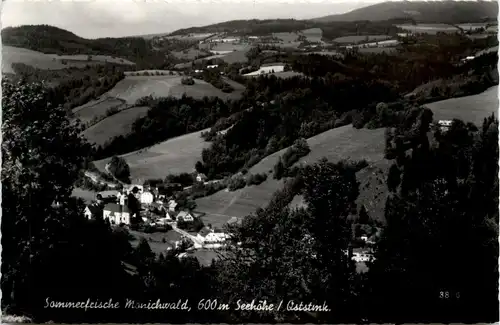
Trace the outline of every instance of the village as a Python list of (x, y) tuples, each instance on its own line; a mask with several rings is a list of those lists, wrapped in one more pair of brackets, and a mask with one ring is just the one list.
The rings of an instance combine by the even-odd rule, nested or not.
[[(175, 249), (177, 258), (182, 259), (192, 254), (209, 255), (209, 259), (206, 263), (211, 262), (218, 252), (223, 251), (232, 239), (231, 233), (221, 228), (214, 227), (210, 224), (205, 225), (202, 218), (205, 214), (182, 206), (175, 200), (175, 190), (152, 186), (148, 185), (134, 184), (125, 186), (120, 190), (109, 190), (97, 193), (94, 200), (85, 207), (84, 214), (87, 219), (94, 219), (100, 217), (110, 223), (112, 227), (121, 227), (127, 229), (135, 238), (148, 238), (154, 248), (167, 251)], [(375, 243), (366, 235), (359, 238), (363, 243), (362, 247), (354, 247), (351, 252), (346, 251), (362, 270), (366, 268), (365, 263), (373, 260), (372, 250), (370, 247)], [(233, 217), (227, 221), (226, 225), (241, 224), (242, 218)], [(196, 182), (205, 183), (207, 177), (201, 173), (196, 175)], [(154, 245), (155, 238), (162, 237), (160, 245)], [(186, 190), (181, 186), (176, 186), (176, 190)], [(159, 236), (147, 236), (152, 234), (159, 234)], [(242, 243), (236, 243), (239, 247)], [(133, 206), (138, 203), (138, 207)]]
[[(139, 237), (145, 237), (149, 234), (158, 233), (166, 235), (162, 239), (163, 248), (167, 250), (178, 249), (177, 257), (182, 258), (197, 250), (214, 250), (223, 249), (231, 236), (222, 229), (213, 227), (209, 224), (205, 226), (202, 220), (203, 213), (181, 206), (174, 198), (175, 190), (139, 184), (125, 185), (121, 190), (110, 190), (97, 193), (92, 203), (86, 206), (84, 213), (85, 217), (89, 219), (100, 217), (109, 222), (112, 227), (123, 227)], [(205, 174), (198, 174), (195, 181), (203, 183), (206, 179)], [(233, 218), (226, 223), (229, 224), (239, 222), (238, 218)], [(182, 191), (186, 188), (176, 186), (175, 188)], [(175, 232), (178, 236), (171, 236)], [(148, 237), (151, 242), (152, 237)]]

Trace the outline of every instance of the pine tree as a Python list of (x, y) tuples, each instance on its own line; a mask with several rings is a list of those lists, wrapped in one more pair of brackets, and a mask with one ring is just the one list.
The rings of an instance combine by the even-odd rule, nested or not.
[(273, 178), (276, 179), (280, 180), (283, 176), (285, 172), (285, 168), (283, 163), (281, 157), (279, 157), (278, 162), (275, 164), (274, 169)]

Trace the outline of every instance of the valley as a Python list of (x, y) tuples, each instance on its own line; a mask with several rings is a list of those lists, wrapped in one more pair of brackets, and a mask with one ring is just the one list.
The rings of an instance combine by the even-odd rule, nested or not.
[[(402, 1), (369, 4), (347, 12), (325, 12), (315, 18), (239, 19), (204, 25), (172, 20), (169, 24), (186, 28), (155, 32), (154, 26), (169, 15), (135, 1), (132, 17), (124, 14), (131, 6), (107, 7), (103, 3), (81, 4), (82, 13), (105, 11), (107, 16), (95, 17), (93, 28), (103, 32), (88, 39), (53, 25), (11, 25), (2, 29), (2, 203), (2, 268), (8, 276), (3, 278), (2, 314), (29, 317), (28, 322), (141, 323), (168, 320), (173, 323), (429, 323), (495, 323), (497, 319), (498, 246), (498, 2)], [(78, 302), (87, 299), (130, 299), (160, 306), (160, 301), (215, 301), (221, 309), (193, 306), (189, 313), (161, 308), (75, 311), (68, 307), (58, 313), (38, 306), (42, 296)], [(244, 311), (219, 306), (254, 299), (280, 303), (294, 300), (329, 305), (331, 309), (320, 312), (293, 310)], [(107, 26), (112, 26), (121, 11), (123, 28), (134, 28), (134, 37), (103, 37)], [(184, 5), (177, 15), (201, 22), (201, 4)]]

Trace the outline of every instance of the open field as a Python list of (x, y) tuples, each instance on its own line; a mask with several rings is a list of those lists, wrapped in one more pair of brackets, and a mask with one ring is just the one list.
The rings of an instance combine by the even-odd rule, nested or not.
[(150, 107), (141, 107), (131, 107), (108, 117), (87, 129), (83, 133), (84, 137), (91, 143), (94, 143), (98, 145), (102, 145), (107, 141), (116, 136), (125, 135), (131, 131), (132, 125), (137, 119), (146, 115)]
[[(131, 61), (124, 59), (116, 57), (109, 56), (103, 55), (87, 55), (83, 54), (75, 55), (66, 55), (48, 54), (51, 58), (55, 58), (59, 60), (65, 60), (69, 62), (77, 61), (78, 62), (91, 62), (112, 63), (122, 65), (135, 65), (135, 63)], [(92, 60), (89, 60), (89, 56), (90, 58)]]
[(291, 43), (296, 42), (300, 34), (293, 32), (287, 33), (289, 32), (282, 32), (280, 33), (273, 33), (272, 36), (278, 39), (284, 43)]
[[(185, 172), (192, 172), (197, 161), (201, 159), (201, 155), (202, 149), (208, 147), (209, 143), (204, 141), (201, 137), (201, 133), (210, 129), (206, 129), (201, 131), (195, 132), (174, 138), (168, 140), (147, 148), (121, 155), (127, 162), (130, 167), (131, 177), (132, 182), (136, 183), (140, 183), (147, 179), (156, 178), (164, 178), (169, 174), (177, 174)], [(110, 161), (110, 157), (105, 159), (93, 162), (99, 170), (104, 171), (105, 164)]]
[(251, 46), (247, 44), (242, 44), (238, 42), (229, 42), (225, 43), (207, 43), (199, 44), (198, 47), (199, 49), (203, 49), (207, 51), (216, 52), (227, 52), (248, 50)]
[(397, 27), (414, 33), (436, 34), (438, 32), (454, 33), (460, 31), (455, 27), (450, 25), (444, 24), (418, 24), (416, 25), (404, 24), (402, 25), (397, 25)]
[(173, 39), (185, 41), (200, 40), (208, 38), (215, 35), (216, 34), (210, 33), (189, 33), (191, 34), (183, 35), (165, 36), (161, 38), (169, 39)]
[(170, 73), (171, 72), (177, 74), (177, 72), (168, 70), (139, 70), (137, 71), (125, 71), (124, 74), (126, 76), (132, 75), (132, 76), (145, 73), (147, 72), (147, 73), (155, 75), (157, 73), (159, 73), (161, 75), (169, 75)]
[(306, 37), (307, 41), (312, 42), (322, 42), (322, 33), (323, 35), (321, 28), (312, 28), (310, 29), (302, 30), (300, 33)]
[(393, 47), (374, 47), (372, 48), (360, 48), (357, 50), (361, 53), (372, 53), (376, 54), (381, 53), (393, 53), (397, 52), (397, 48)]
[[(135, 63), (119, 58), (113, 58), (109, 56), (98, 55), (92, 56), (90, 62), (87, 55), (75, 55), (59, 56), (55, 54), (48, 54), (23, 48), (8, 46), (2, 46), (2, 73), (15, 73), (12, 67), (12, 63), (23, 63), (40, 69), (53, 70), (59, 70), (72, 67), (82, 68), (88, 65), (103, 64), (106, 62), (120, 64), (134, 65)], [(62, 64), (64, 60), (66, 64)]]
[(15, 73), (12, 67), (12, 63), (23, 63), (37, 68), (51, 70), (58, 70), (70, 67), (61, 63), (62, 62), (49, 56), (49, 55), (43, 53), (22, 48), (15, 47), (9, 46), (2, 46), (2, 73)]
[(196, 79), (194, 85), (182, 85), (181, 80), (181, 76), (128, 76), (122, 80), (112, 89), (107, 93), (109, 96), (118, 98), (124, 100), (128, 104), (135, 104), (138, 99), (147, 96), (151, 95), (155, 97), (166, 97), (171, 96), (180, 98), (184, 93), (188, 96), (199, 99), (205, 96), (209, 97), (214, 96), (224, 99), (233, 98), (239, 98), (242, 92), (236, 91), (229, 93), (225, 93), (204, 81)]
[(171, 52), (174, 56), (180, 59), (189, 60), (194, 60), (198, 58), (199, 57), (207, 56), (211, 55), (207, 51), (194, 48), (190, 48), (184, 51), (179, 51)]
[(117, 107), (124, 106), (124, 101), (114, 98), (109, 97), (101, 96), (101, 99), (93, 100), (81, 106), (77, 107), (72, 110), (76, 118), (80, 119), (81, 123), (87, 123), (91, 121), (95, 117), (101, 116), (105, 115), (107, 110), (111, 108)]
[(466, 31), (473, 30), (471, 31), (482, 28), (486, 28), (487, 23), (466, 23), (464, 24), (459, 24), (457, 25), (458, 27), (463, 29)]
[(245, 76), (258, 76), (258, 75), (271, 73), (278, 72), (283, 72), (284, 70), (284, 65), (282, 64), (278, 65), (271, 65), (261, 66), (258, 70), (242, 75)]
[(498, 117), (498, 108), (499, 104), (498, 99), (498, 86), (494, 86), (482, 93), (475, 95), (449, 99), (427, 104), (425, 106), (429, 107), (434, 113), (434, 120), (459, 118), (467, 122), (472, 122), (478, 125), (482, 123), (484, 118), (494, 113)]
[(333, 42), (345, 44), (356, 43), (375, 41), (386, 40), (391, 38), (391, 36), (387, 35), (358, 35), (354, 36), (347, 36), (339, 37), (333, 40)]
[(236, 63), (244, 63), (248, 61), (246, 54), (249, 50), (251, 48), (245, 48), (247, 49), (234, 51), (233, 52), (223, 55), (221, 58), (223, 61), (229, 64)]
[(480, 51), (475, 54), (475, 57), (477, 57), (481, 55), (490, 53), (494, 52), (498, 52), (498, 47), (499, 49), (498, 44), (497, 46), (491, 47)]

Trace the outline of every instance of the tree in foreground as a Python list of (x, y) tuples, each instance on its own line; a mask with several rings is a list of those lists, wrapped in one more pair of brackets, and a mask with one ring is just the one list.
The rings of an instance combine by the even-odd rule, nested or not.
[(401, 187), (392, 186), (393, 193), (387, 198), (385, 213), (387, 224), (376, 252), (376, 260), (370, 268), (369, 277), (372, 291), (370, 320), (376, 322), (498, 322), (498, 139), (498, 122), (493, 116), (485, 120), (481, 131), (456, 120), (446, 133), (434, 132), (435, 141), (431, 145), (415, 142), (401, 166)]
[[(2, 291), (2, 308), (9, 313), (32, 316), (35, 320), (46, 320), (54, 310), (43, 308), (46, 303), (46, 298), (68, 300), (85, 297), (105, 295), (110, 296), (120, 278), (120, 263), (118, 254), (113, 254), (110, 242), (109, 226), (99, 220), (89, 221), (83, 217), (83, 204), (71, 196), (73, 186), (83, 165), (90, 148), (79, 135), (82, 129), (68, 120), (66, 111), (61, 107), (55, 107), (49, 101), (43, 84), (12, 83), (2, 79), (3, 140), (2, 145)], [(101, 269), (116, 274), (116, 277), (103, 277)], [(69, 311), (63, 311), (56, 316), (67, 320)], [(117, 295), (120, 291), (113, 291)]]
[[(242, 226), (232, 226), (230, 230), (234, 235), (234, 240), (242, 244), (231, 248), (227, 257), (215, 266), (218, 277), (219, 296), (234, 303), (239, 299), (251, 302), (256, 296), (271, 303), (278, 303), (283, 299), (286, 303), (290, 300), (315, 303), (321, 305), (325, 302), (332, 310), (328, 312), (301, 312), (287, 311), (273, 312), (241, 312), (229, 313), (227, 321), (236, 322), (330, 321), (341, 322), (347, 319), (352, 319), (355, 293), (355, 268), (347, 253), (351, 234), (351, 226), (348, 218), (358, 194), (358, 185), (353, 171), (340, 164), (333, 164), (324, 160), (305, 168), (301, 176), (294, 182), (288, 182), (282, 190), (277, 192), (267, 207), (244, 219)], [(308, 209), (291, 209), (287, 207), (302, 186)]]

